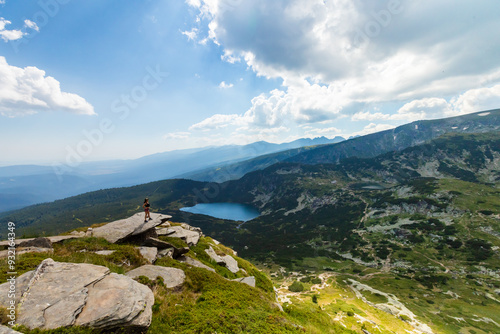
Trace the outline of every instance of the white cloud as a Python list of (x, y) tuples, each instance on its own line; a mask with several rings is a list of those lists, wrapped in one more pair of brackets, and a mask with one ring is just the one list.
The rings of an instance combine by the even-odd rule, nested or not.
[(38, 32), (39, 32), (39, 28), (36, 23), (28, 19), (27, 19), (23, 22), (25, 23), (25, 27), (28, 28), (32, 29)]
[(232, 88), (234, 85), (231, 83), (228, 84), (224, 81), (223, 81), (219, 84), (219, 88), (225, 89)]
[[(197, 24), (200, 33), (222, 47), (222, 60), (232, 63), (243, 60), (258, 76), (283, 79), (283, 88), (255, 97), (249, 110), (230, 119), (231, 124), (238, 118), (240, 122), (249, 126), (274, 127), (284, 124), (313, 124), (352, 115), (352, 120), (375, 121), (379, 120), (396, 122), (410, 121), (470, 110), (495, 103), (495, 95), (481, 102), (472, 93), (454, 102), (452, 106), (445, 100), (485, 84), (494, 85), (500, 81), (500, 65), (497, 59), (500, 52), (500, 22), (495, 14), (498, 6), (496, 0), (486, 0), (479, 3), (422, 0), (417, 3), (409, 0), (391, 0), (383, 2), (340, 0), (303, 0), (281, 1), (255, 0), (187, 0), (189, 4), (198, 11)], [(381, 111), (371, 112), (365, 111), (387, 103), (404, 105), (394, 114)], [(448, 8), (454, 7), (454, 15), (450, 17)]]
[(47, 111), (58, 110), (77, 114), (88, 115), (95, 115), (93, 106), (84, 99), (78, 95), (61, 91), (60, 84), (57, 80), (52, 77), (46, 75), (45, 71), (32, 67), (21, 68), (9, 65), (4, 57), (0, 56), (0, 114), (4, 116), (13, 117), (32, 114), (42, 111)]
[(14, 40), (18, 40), (24, 36), (23, 32), (19, 30), (8, 30), (4, 28), (8, 25), (12, 23), (2, 17), (0, 17), (0, 37), (6, 42)]
[(163, 138), (167, 140), (170, 139), (186, 139), (190, 137), (191, 133), (189, 132), (172, 132), (174, 133), (169, 133), (163, 136)]
[(186, 36), (187, 36), (188, 40), (195, 40), (197, 39), (198, 29), (196, 28), (194, 28), (190, 31), (181, 31), (181, 33)]
[(455, 115), (469, 113), (473, 112), (500, 108), (500, 85), (497, 85), (490, 88), (482, 88), (470, 90), (461, 95), (457, 98), (452, 100), (451, 104), (452, 104)]
[(230, 125), (235, 125), (239, 123), (240, 116), (234, 114), (230, 115), (217, 114), (213, 115), (213, 116), (191, 126), (188, 130), (200, 130), (204, 131), (213, 130), (217, 129), (224, 128)]

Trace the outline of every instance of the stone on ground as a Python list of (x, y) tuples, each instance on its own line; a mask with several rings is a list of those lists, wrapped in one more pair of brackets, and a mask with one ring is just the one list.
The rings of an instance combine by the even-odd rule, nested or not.
[(248, 277), (244, 277), (231, 280), (234, 281), (246, 284), (252, 287), (255, 287), (256, 283), (255, 277), (254, 276), (250, 276)]
[(184, 283), (186, 276), (183, 270), (175, 268), (166, 267), (150, 265), (145, 265), (130, 271), (126, 273), (127, 277), (136, 278), (140, 276), (146, 276), (151, 280), (155, 280), (158, 276), (162, 277), (165, 284), (167, 288), (176, 288), (180, 287)]
[(179, 260), (179, 261), (195, 267), (202, 268), (213, 272), (217, 272), (212, 268), (206, 265), (199, 261), (188, 256), (183, 256), (177, 259)]
[(157, 257), (158, 253), (158, 249), (155, 247), (136, 247), (139, 251), (142, 256), (150, 263), (154, 263)]

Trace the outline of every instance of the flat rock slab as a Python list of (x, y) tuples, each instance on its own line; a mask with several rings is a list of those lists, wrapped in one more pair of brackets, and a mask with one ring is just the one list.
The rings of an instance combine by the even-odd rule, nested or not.
[(254, 276), (248, 276), (250, 277), (246, 277), (234, 279), (232, 281), (243, 283), (248, 285), (252, 287), (255, 287), (256, 285), (256, 281)]
[(189, 246), (193, 246), (197, 244), (201, 236), (201, 232), (192, 230), (186, 229), (180, 226), (173, 226), (169, 228), (168, 228), (166, 232), (171, 237), (179, 238), (185, 241), (188, 245)]
[(202, 268), (213, 272), (217, 272), (212, 268), (206, 265), (199, 261), (188, 256), (183, 256), (177, 259), (179, 260), (179, 261), (195, 267)]
[(94, 228), (91, 234), (95, 237), (102, 237), (113, 244), (132, 236), (138, 235), (154, 228), (171, 218), (172, 216), (153, 213), (151, 215), (152, 220), (145, 222), (144, 219), (144, 213), (138, 213), (128, 218), (112, 222), (100, 227)]
[[(126, 276), (110, 273), (108, 268), (89, 264), (60, 263), (47, 258), (33, 271), (25, 273), (17, 278), (16, 301), (18, 313), (16, 322), (30, 328), (52, 329), (76, 325), (103, 328), (126, 327), (145, 327), (149, 326), (152, 316), (151, 308), (154, 303), (154, 296), (150, 289)], [(3, 292), (9, 288), (9, 282), (0, 285), (0, 304), (6, 306), (6, 296)]]
[(139, 251), (142, 256), (150, 263), (154, 263), (158, 255), (158, 249), (155, 247), (136, 247)]
[[(55, 236), (47, 237), (47, 239), (49, 239), (51, 243), (57, 243), (65, 240), (74, 239), (82, 237), (81, 235), (66, 235), (64, 236)], [(16, 246), (17, 246), (23, 242), (35, 240), (37, 238), (29, 238), (25, 239), (16, 239), (15, 242)], [(0, 247), (8, 247), (10, 242), (11, 241), (5, 240), (0, 242)]]
[(181, 287), (185, 280), (186, 276), (183, 270), (175, 268), (166, 267), (150, 265), (145, 265), (129, 271), (125, 274), (132, 278), (136, 278), (140, 276), (147, 276), (150, 280), (154, 280), (158, 277), (162, 277), (167, 288), (176, 288)]

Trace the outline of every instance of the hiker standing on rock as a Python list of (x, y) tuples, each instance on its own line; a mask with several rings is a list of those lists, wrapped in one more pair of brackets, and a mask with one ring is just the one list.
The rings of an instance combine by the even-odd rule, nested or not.
[(150, 208), (149, 199), (147, 198), (145, 198), (144, 202), (143, 207), (145, 211), (145, 221), (143, 222), (147, 222), (149, 217), (149, 220), (153, 220), (152, 219), (150, 215)]

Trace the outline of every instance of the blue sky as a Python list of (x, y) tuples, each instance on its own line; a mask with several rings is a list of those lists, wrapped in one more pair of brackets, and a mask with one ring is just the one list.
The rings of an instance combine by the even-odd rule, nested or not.
[(352, 1), (348, 0), (183, 0), (153, 1), (51, 0), (29, 1), (0, 0), (0, 164), (65, 162), (75, 153), (81, 161), (139, 157), (158, 152), (211, 145), (244, 144), (262, 140), (281, 142), (307, 137), (365, 134), (386, 129), (415, 120), (445, 117), (500, 107), (500, 3), (495, 0), (471, 1), (425, 0)]

